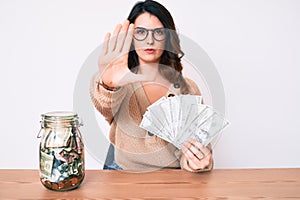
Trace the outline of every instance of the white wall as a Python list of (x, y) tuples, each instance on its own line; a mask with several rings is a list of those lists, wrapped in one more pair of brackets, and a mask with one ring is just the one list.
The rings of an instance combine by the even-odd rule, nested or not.
[[(300, 167), (300, 135), (299, 129), (300, 119), (299, 115), (300, 109), (300, 81), (298, 77), (300, 73), (300, 2), (296, 0), (213, 0), (209, 1), (201, 0), (186, 1), (174, 0), (160, 0), (172, 13), (180, 33), (185, 35), (197, 42), (207, 53), (213, 61), (220, 74), (225, 88), (227, 117), (232, 124), (225, 132), (214, 149), (216, 168)], [(106, 32), (112, 30), (116, 24), (124, 20), (135, 1), (131, 0), (113, 1), (85, 0), (57, 0), (53, 1), (39, 0), (0, 0), (0, 66), (1, 116), (0, 147), (1, 157), (0, 168), (38, 168), (38, 149), (39, 141), (36, 137), (40, 127), (39, 123), (41, 114), (53, 110), (71, 110), (73, 106), (73, 91), (76, 78), (83, 63), (89, 55), (102, 41)], [(99, 164), (87, 152), (86, 161), (86, 169), (99, 168)]]

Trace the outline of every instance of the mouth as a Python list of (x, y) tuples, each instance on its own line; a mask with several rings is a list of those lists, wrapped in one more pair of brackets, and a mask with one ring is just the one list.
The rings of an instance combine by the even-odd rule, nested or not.
[(155, 51), (155, 49), (149, 48), (148, 48), (144, 50), (147, 54), (153, 54)]

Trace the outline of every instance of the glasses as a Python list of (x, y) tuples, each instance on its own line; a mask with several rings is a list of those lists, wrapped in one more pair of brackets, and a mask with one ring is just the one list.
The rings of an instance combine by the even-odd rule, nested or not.
[(136, 40), (141, 41), (145, 40), (148, 36), (150, 30), (152, 34), (152, 36), (156, 41), (162, 41), (166, 39), (166, 29), (164, 28), (148, 29), (140, 27), (138, 27), (134, 29), (133, 36)]

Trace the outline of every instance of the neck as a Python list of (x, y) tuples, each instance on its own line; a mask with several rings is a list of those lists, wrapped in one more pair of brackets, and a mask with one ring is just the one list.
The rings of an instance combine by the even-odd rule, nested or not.
[(150, 79), (155, 80), (155, 78), (159, 75), (158, 64), (154, 63), (156, 64), (143, 64), (139, 66), (138, 73), (139, 74), (147, 75)]

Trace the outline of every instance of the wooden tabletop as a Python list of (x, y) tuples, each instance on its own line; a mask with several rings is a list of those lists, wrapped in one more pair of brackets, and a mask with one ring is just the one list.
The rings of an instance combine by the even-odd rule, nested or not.
[(66, 192), (59, 192), (48, 190), (40, 183), (38, 170), (0, 170), (0, 199), (98, 199), (197, 199), (207, 197), (218, 199), (300, 199), (300, 168), (297, 169), (242, 169), (224, 170), (216, 169), (210, 172), (200, 173), (192, 173), (181, 170), (163, 170), (145, 173), (131, 173), (119, 171), (101, 170), (87, 170), (85, 178), (80, 187), (74, 190)]

